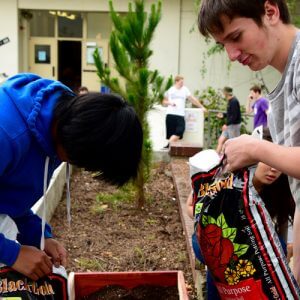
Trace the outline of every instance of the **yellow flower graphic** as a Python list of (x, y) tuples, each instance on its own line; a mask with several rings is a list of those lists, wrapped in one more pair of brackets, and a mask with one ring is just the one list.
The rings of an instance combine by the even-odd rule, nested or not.
[(256, 270), (251, 262), (247, 260), (239, 260), (238, 265), (237, 263), (236, 269), (239, 275), (240, 276), (245, 278), (249, 277), (255, 273), (256, 271)]
[(230, 285), (234, 285), (238, 283), (239, 282), (239, 278), (240, 278), (239, 274), (236, 270), (230, 269), (232, 268), (227, 267), (224, 273), (225, 274), (225, 278), (228, 284)]

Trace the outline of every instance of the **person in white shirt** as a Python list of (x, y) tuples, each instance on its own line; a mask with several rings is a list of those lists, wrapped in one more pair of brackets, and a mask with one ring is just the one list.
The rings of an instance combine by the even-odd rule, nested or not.
[(184, 86), (184, 78), (178, 74), (175, 78), (175, 82), (173, 86), (165, 93), (162, 103), (165, 106), (167, 106), (166, 119), (166, 137), (169, 142), (164, 148), (169, 148), (170, 143), (175, 142), (182, 138), (185, 130), (185, 118), (184, 120), (185, 112), (185, 104), (187, 98), (194, 106), (201, 108), (205, 112), (207, 111), (205, 107), (194, 97), (186, 86)]

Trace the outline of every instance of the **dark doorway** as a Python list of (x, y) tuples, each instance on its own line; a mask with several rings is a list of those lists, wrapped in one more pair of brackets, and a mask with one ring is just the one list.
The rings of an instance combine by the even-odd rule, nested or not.
[(58, 41), (58, 80), (65, 84), (76, 93), (81, 84), (81, 41)]

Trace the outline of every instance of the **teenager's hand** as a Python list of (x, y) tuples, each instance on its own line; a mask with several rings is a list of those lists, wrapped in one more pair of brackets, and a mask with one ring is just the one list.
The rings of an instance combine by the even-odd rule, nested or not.
[(222, 131), (222, 132), (227, 130), (227, 126), (228, 125), (224, 124), (221, 129)]
[(52, 238), (47, 238), (49, 239), (45, 239), (45, 247), (44, 252), (45, 250), (46, 254), (50, 256), (55, 267), (59, 267), (61, 265), (65, 267), (66, 266), (67, 258), (67, 252), (63, 245), (59, 242), (56, 240)]
[(43, 251), (35, 247), (31, 246), (21, 246), (19, 254), (16, 261), (12, 266), (13, 269), (17, 271), (34, 280), (36, 280), (42, 277), (51, 273), (52, 271), (52, 265), (51, 258)]
[(224, 144), (222, 153), (225, 153), (226, 157), (226, 165), (225, 167), (227, 171), (234, 171), (253, 164), (258, 163), (254, 156), (255, 154), (256, 144), (260, 142), (260, 141), (248, 135), (241, 135), (240, 137), (234, 138), (227, 140)]

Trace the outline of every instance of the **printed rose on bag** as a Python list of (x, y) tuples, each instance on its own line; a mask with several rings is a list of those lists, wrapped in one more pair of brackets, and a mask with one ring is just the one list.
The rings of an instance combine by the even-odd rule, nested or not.
[(224, 215), (220, 214), (217, 220), (210, 216), (203, 216), (202, 221), (202, 226), (198, 226), (197, 235), (203, 253), (202, 253), (205, 258), (205, 262), (215, 277), (222, 283), (226, 283), (230, 285), (237, 284), (240, 280), (240, 278), (245, 278), (249, 277), (255, 273), (255, 269), (250, 261), (239, 259), (239, 257), (246, 253), (249, 247), (248, 245), (239, 244), (234, 242), (236, 235), (237, 228), (230, 228), (227, 224)]

